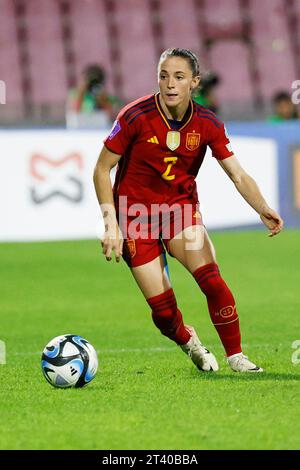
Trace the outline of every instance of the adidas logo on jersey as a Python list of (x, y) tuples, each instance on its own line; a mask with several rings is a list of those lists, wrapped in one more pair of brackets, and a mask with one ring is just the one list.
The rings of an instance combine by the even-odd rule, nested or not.
[(156, 136), (155, 136), (151, 137), (151, 138), (147, 140), (147, 142), (157, 144), (159, 144), (159, 142)]

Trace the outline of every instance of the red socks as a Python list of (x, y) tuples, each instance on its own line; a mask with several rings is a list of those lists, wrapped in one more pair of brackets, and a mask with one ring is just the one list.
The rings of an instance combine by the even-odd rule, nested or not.
[(181, 345), (187, 343), (192, 335), (185, 329), (181, 313), (177, 306), (176, 299), (172, 288), (163, 293), (147, 299), (147, 301), (152, 310), (152, 317), (155, 324), (160, 330), (162, 334), (168, 337), (172, 340)]
[(236, 310), (235, 301), (231, 292), (220, 275), (218, 265), (214, 263), (210, 263), (197, 269), (193, 274), (194, 277), (200, 288), (207, 298), (208, 307), (211, 319), (218, 333), (226, 352), (227, 356), (230, 356), (241, 352), (241, 339), (238, 315)]
[[(197, 269), (193, 274), (196, 281), (207, 298), (208, 307), (211, 319), (218, 333), (227, 355), (230, 356), (241, 352), (241, 339), (238, 316), (233, 295), (220, 275), (218, 267), (216, 263), (211, 263)], [(177, 306), (176, 300), (172, 287), (166, 292), (148, 299), (147, 301), (152, 310), (152, 317), (155, 324), (160, 330), (162, 334), (181, 345), (187, 343), (190, 338), (190, 333), (185, 329), (181, 313)]]

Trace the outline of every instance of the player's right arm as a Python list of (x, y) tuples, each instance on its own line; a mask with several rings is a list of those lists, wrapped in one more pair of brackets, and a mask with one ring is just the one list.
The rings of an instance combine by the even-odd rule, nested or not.
[[(112, 252), (115, 252), (116, 261), (118, 262), (122, 254), (123, 242), (123, 238), (118, 224), (114, 202), (113, 193), (110, 177), (110, 170), (117, 164), (139, 132), (140, 128), (139, 120), (135, 119), (132, 120), (132, 113), (138, 113), (139, 109), (135, 103), (128, 105), (122, 109), (118, 115), (108, 136), (104, 141), (104, 145), (95, 168), (94, 175), (94, 182), (97, 195), (104, 219), (105, 227), (105, 233), (102, 242), (103, 253), (108, 261), (111, 261)], [(127, 111), (130, 113), (131, 119), (128, 119)]]
[(104, 236), (101, 242), (103, 253), (109, 262), (112, 258), (112, 252), (115, 252), (115, 259), (118, 263), (122, 254), (123, 244), (123, 238), (118, 224), (114, 202), (112, 186), (110, 176), (111, 169), (119, 162), (121, 155), (111, 152), (107, 147), (103, 146), (98, 159), (97, 163), (95, 167), (93, 180), (97, 196), (104, 220), (105, 228)]

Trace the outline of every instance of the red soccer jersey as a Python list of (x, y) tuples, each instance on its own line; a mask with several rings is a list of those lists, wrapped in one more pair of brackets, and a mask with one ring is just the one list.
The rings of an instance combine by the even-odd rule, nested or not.
[(217, 119), (214, 113), (192, 101), (184, 118), (176, 128), (166, 117), (160, 105), (158, 94), (141, 98), (122, 109), (117, 118), (109, 135), (104, 142), (105, 146), (111, 151), (122, 156), (119, 162), (114, 187), (115, 204), (120, 196), (127, 196), (128, 204), (143, 203), (147, 208), (152, 204), (159, 204), (166, 203), (170, 205), (177, 203), (181, 204), (197, 202), (198, 198), (195, 179), (203, 161), (208, 145), (211, 149), (214, 157), (221, 160), (233, 155), (223, 123)]

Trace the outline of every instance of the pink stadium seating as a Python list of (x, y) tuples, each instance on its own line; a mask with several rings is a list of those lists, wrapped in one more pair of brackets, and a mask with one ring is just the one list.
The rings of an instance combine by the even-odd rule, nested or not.
[(128, 0), (116, 2), (116, 22), (119, 33), (121, 58), (120, 59), (120, 68), (123, 79), (123, 96), (133, 100), (151, 93), (157, 89), (156, 68), (157, 59), (154, 48), (154, 44), (150, 21), (150, 13), (147, 0)]
[[(67, 94), (67, 67), (65, 51), (73, 52), (75, 72), (77, 80), (85, 66), (91, 63), (98, 63), (104, 66), (107, 74), (107, 86), (109, 91), (118, 95), (129, 101), (157, 90), (156, 66), (158, 59), (158, 48), (179, 47), (190, 48), (198, 54), (203, 71), (208, 68), (218, 73), (222, 80), (218, 90), (221, 103), (246, 102), (253, 100), (253, 86), (249, 72), (250, 61), (255, 60), (259, 80), (257, 84), (267, 101), (278, 90), (291, 90), (291, 83), (300, 77), (296, 73), (299, 57), (294, 57), (296, 40), (300, 46), (300, 1), (274, 0), (249, 0), (243, 4), (245, 12), (249, 7), (250, 38), (253, 42), (254, 56), (249, 56), (249, 47), (243, 40), (243, 21), (240, 0), (175, 0), (158, 0), (155, 12), (151, 10), (151, 2), (147, 0), (115, 0), (111, 2), (104, 0), (70, 0), (66, 3), (69, 7), (65, 13), (66, 24), (70, 26), (69, 44), (64, 43), (63, 33), (62, 2), (58, 0), (24, 0), (25, 17), (15, 17), (15, 0), (0, 0), (1, 8), (0, 37), (0, 80), (6, 81), (7, 101), (20, 110), (24, 99), (22, 84), (21, 52), (28, 49), (29, 69), (34, 105), (59, 104), (62, 110)], [(153, 15), (158, 15), (161, 22), (161, 37), (155, 38), (152, 27)], [(18, 43), (17, 30), (20, 21), (24, 23), (27, 33), (24, 43)], [(120, 76), (120, 90), (114, 90), (113, 75)], [(296, 16), (295, 25), (288, 22), (288, 14)], [(109, 20), (115, 25), (116, 35), (111, 34)], [(120, 52), (119, 56), (112, 57), (112, 50)], [(298, 37), (291, 37), (297, 29), (298, 24)], [(286, 10), (287, 4), (293, 6), (293, 10)], [(207, 38), (213, 41), (207, 48)]]
[(6, 83), (6, 98), (7, 104), (21, 104), (23, 99), (19, 58), (17, 43), (17, 34), (13, 6), (11, 0), (1, 0), (1, 15), (0, 38), (0, 79)]
[(240, 41), (234, 40), (229, 40), (227, 41), (219, 41), (212, 47), (210, 51), (211, 69), (219, 74), (222, 80), (218, 89), (218, 95), (221, 103), (231, 101), (243, 100), (248, 101), (252, 99), (252, 90), (251, 81), (249, 73), (249, 63), (247, 46)]
[(71, 3), (71, 13), (70, 20), (73, 38), (72, 45), (74, 49), (75, 57), (76, 78), (79, 79), (81, 72), (88, 64), (95, 63), (102, 65), (106, 71), (107, 83), (107, 89), (111, 92), (113, 91), (112, 76), (109, 48), (109, 42), (106, 19), (103, 2), (98, 0), (76, 0)]
[(45, 0), (41, 1), (31, 0), (26, 0), (26, 21), (28, 33), (28, 40), (30, 59), (31, 76), (33, 87), (33, 99), (36, 104), (63, 102), (66, 97), (67, 90), (66, 71), (63, 50), (62, 31), (57, 0)]
[(260, 75), (261, 89), (263, 96), (270, 98), (277, 90), (290, 90), (292, 81), (296, 79), (295, 64), (290, 45), (290, 38), (288, 32), (288, 27), (283, 0), (250, 0), (250, 9), (253, 31), (252, 35), (255, 47), (255, 56), (258, 63), (258, 67)]
[(188, 48), (199, 55), (199, 59), (201, 59), (202, 53), (202, 41), (200, 41), (195, 8), (195, 4), (194, 0), (165, 0), (161, 2), (161, 17), (163, 29), (163, 49), (174, 47)]
[[(298, 22), (300, 21), (300, 3), (299, 1), (295, 1), (294, 4), (294, 13), (296, 14)], [(300, 26), (299, 22), (298, 24), (298, 28)]]
[(206, 29), (208, 36), (215, 38), (240, 34), (242, 33), (242, 25), (240, 8), (239, 4), (239, 0), (204, 0), (204, 10)]

